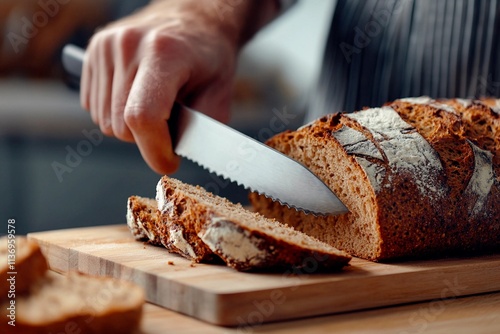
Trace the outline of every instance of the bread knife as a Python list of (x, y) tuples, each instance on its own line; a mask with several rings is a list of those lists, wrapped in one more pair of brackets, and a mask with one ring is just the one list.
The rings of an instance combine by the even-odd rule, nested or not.
[[(172, 117), (168, 123), (171, 131), (175, 153), (195, 162), (203, 167), (252, 191), (256, 192), (290, 207), (309, 213), (324, 215), (345, 213), (349, 211), (326, 184), (302, 164), (294, 160), (272, 148), (221, 123), (201, 113), (176, 102), (171, 113)], [(64, 68), (74, 78), (73, 83), (80, 80), (85, 51), (73, 45), (66, 45), (63, 50), (62, 60)]]

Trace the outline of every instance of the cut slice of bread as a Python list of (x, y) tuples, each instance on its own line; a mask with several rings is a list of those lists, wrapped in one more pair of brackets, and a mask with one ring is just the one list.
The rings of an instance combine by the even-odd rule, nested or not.
[(31, 284), (29, 295), (17, 296), (15, 300), (15, 327), (9, 325), (9, 300), (0, 307), (3, 320), (0, 324), (0, 330), (4, 333), (69, 333), (134, 333), (139, 327), (144, 301), (144, 295), (142, 289), (130, 283), (116, 280), (111, 278), (85, 276), (77, 273), (71, 273), (66, 276), (54, 273), (49, 271), (46, 276)]
[(162, 242), (160, 235), (157, 232), (159, 224), (160, 224), (156, 201), (153, 199), (145, 198), (137, 196), (132, 196), (128, 199), (127, 208), (127, 213), (126, 218), (127, 224), (131, 232), (137, 240), (142, 240), (154, 245), (161, 246)]
[(0, 286), (0, 301), (8, 298), (8, 294), (11, 289), (10, 281), (6, 281), (12, 276), (16, 277), (14, 278), (15, 284), (11, 286), (15, 290), (16, 296), (27, 292), (31, 284), (44, 275), (48, 268), (47, 262), (40, 249), (37, 243), (33, 242), (23, 236), (5, 237), (0, 238), (0, 257), (2, 260), (0, 263), (0, 280), (2, 283)]
[(4, 260), (0, 265), (0, 279), (8, 284), (1, 284), (0, 311), (3, 321), (0, 322), (0, 332), (5, 333), (107, 333), (132, 333), (138, 330), (144, 302), (143, 290), (131, 283), (120, 281), (110, 278), (92, 277), (74, 273), (67, 275), (56, 274), (48, 270), (48, 264), (37, 243), (21, 235), (11, 239), (4, 237), (0, 239), (0, 255)]
[(268, 269), (284, 267), (296, 267), (313, 266), (318, 269), (338, 269), (346, 265), (352, 259), (348, 254), (314, 238), (276, 221), (248, 211), (238, 204), (233, 203), (224, 198), (212, 194), (200, 187), (189, 185), (175, 179), (164, 176), (158, 183), (156, 197), (162, 223), (166, 226), (170, 226), (170, 234), (173, 226), (180, 229), (179, 235), (194, 249), (204, 245), (217, 255), (229, 266), (241, 271)]
[(172, 253), (175, 253), (195, 262), (219, 262), (220, 260), (217, 255), (212, 252), (209, 247), (202, 242), (195, 236), (188, 236), (184, 231), (184, 226), (170, 220), (162, 219), (158, 209), (156, 200), (137, 196), (132, 196), (128, 199), (127, 208), (127, 223), (131, 232), (137, 240), (142, 240), (158, 246), (162, 245)]

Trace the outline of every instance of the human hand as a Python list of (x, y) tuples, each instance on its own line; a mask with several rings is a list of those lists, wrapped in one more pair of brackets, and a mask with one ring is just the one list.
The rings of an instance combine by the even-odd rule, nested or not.
[[(271, 18), (277, 9), (270, 0), (215, 0), (211, 1), (187, 0), (163, 0), (155, 2), (133, 15), (109, 25), (95, 35), (88, 46), (82, 74), (81, 93), (81, 105), (89, 111), (94, 122), (99, 125), (103, 133), (130, 142), (136, 143), (144, 159), (152, 169), (161, 174), (173, 173), (178, 167), (180, 159), (174, 153), (167, 123), (174, 101), (179, 101), (223, 122), (228, 121), (231, 98), (231, 90), (238, 50), (245, 40), (261, 25)], [(227, 5), (232, 2), (231, 11), (221, 18), (220, 5)], [(256, 6), (266, 7), (256, 17)]]

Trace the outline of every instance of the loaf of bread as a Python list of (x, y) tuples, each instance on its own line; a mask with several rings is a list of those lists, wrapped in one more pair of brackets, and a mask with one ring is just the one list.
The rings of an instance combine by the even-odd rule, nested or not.
[(2, 263), (1, 272), (2, 277), (7, 274), (10, 280), (8, 285), (2, 284), (2, 292), (7, 287), (8, 291), (3, 292), (0, 299), (1, 316), (0, 329), (1, 333), (112, 333), (133, 333), (138, 331), (144, 302), (144, 294), (142, 289), (134, 284), (105, 277), (95, 277), (74, 273), (66, 275), (57, 274), (48, 270), (47, 262), (37, 243), (22, 236), (15, 236), (15, 248), (11, 247), (7, 237), (0, 239), (1, 245), (0, 252), (6, 260), (10, 249), (14, 249), (15, 259), (6, 267)]
[(398, 100), (379, 108), (372, 108), (349, 114), (339, 113), (328, 115), (296, 130), (279, 134), (270, 139), (267, 144), (305, 165), (317, 175), (335, 192), (351, 212), (342, 215), (317, 217), (290, 209), (257, 194), (250, 194), (252, 204), (256, 211), (268, 217), (277, 219), (355, 256), (371, 260), (435, 257), (459, 254), (470, 254), (500, 250), (500, 108), (497, 100), (435, 100), (425, 97)]
[(334, 270), (342, 268), (350, 261), (350, 256), (325, 243), (285, 225), (244, 209), (241, 205), (232, 203), (226, 199), (212, 194), (200, 187), (187, 184), (175, 179), (164, 176), (159, 182), (157, 188), (157, 212), (152, 209), (150, 200), (134, 196), (129, 198), (127, 219), (131, 231), (137, 239), (147, 239), (158, 245), (158, 239), (170, 251), (197, 262), (215, 260), (208, 255), (216, 256), (229, 266), (240, 271), (251, 271), (289, 267), (299, 268), (312, 265), (319, 270)]

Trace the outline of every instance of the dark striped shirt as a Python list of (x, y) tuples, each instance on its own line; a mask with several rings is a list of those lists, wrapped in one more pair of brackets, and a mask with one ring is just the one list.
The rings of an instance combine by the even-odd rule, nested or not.
[(338, 0), (335, 10), (325, 51), (324, 60), (318, 86), (311, 98), (309, 120), (316, 118), (324, 114), (339, 111), (354, 111), (366, 106), (379, 106), (386, 102), (402, 97), (427, 95), (435, 98), (444, 97), (457, 97), (500, 96), (500, 0)]

